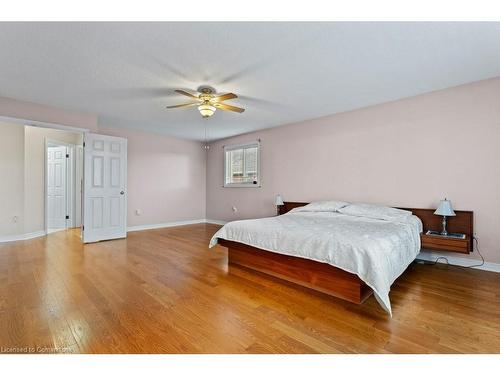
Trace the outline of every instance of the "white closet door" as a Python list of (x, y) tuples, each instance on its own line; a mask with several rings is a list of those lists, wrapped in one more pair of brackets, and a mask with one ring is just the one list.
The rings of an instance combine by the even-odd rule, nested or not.
[(127, 140), (123, 138), (92, 134), (86, 134), (84, 152), (84, 174), (83, 239), (85, 243), (126, 237), (127, 194), (126, 189), (127, 175)]
[(63, 146), (56, 147), (49, 147), (47, 150), (47, 165), (48, 169), (47, 184), (47, 198), (48, 210), (47, 214), (48, 218), (48, 230), (66, 229), (66, 219), (67, 209), (66, 205), (67, 201), (67, 187), (66, 189), (67, 180), (66, 176), (67, 170), (67, 161), (66, 157), (67, 149)]

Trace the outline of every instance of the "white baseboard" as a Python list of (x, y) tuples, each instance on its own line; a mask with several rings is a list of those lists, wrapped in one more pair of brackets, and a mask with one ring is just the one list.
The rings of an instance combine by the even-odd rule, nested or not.
[(38, 231), (29, 233), (16, 235), (2, 236), (0, 238), (0, 243), (5, 242), (9, 242), (25, 240), (32, 239), (38, 237), (43, 236), (47, 233), (46, 232), (42, 230), (43, 231)]
[[(418, 254), (417, 259), (425, 260), (434, 262), (438, 257), (444, 257), (448, 259), (449, 263), (454, 265), (468, 267), (482, 263), (481, 260), (455, 256), (446, 254), (425, 251)], [(483, 266), (474, 267), (474, 269), (495, 272), (500, 272), (500, 264), (498, 263), (485, 262)], [(441, 260), (439, 261), (445, 263), (445, 262)]]
[(206, 223), (221, 225), (225, 225), (227, 222), (228, 221), (224, 221), (212, 219), (206, 219)]
[(50, 229), (47, 230), (47, 234), (56, 233), (54, 232), (64, 231), (71, 228), (69, 228), (68, 226), (68, 228), (64, 228)]
[[(217, 220), (207, 219), (197, 219), (191, 220), (170, 222), (164, 223), (152, 224), (133, 226), (127, 228), (127, 232), (140, 231), (145, 230), (158, 229), (178, 226), (187, 225), (206, 223), (216, 224), (223, 225), (227, 222)], [(4, 236), (0, 236), (0, 243), (17, 241), (26, 240), (46, 235), (46, 231), (38, 231), (24, 234)]]
[(127, 232), (140, 231), (145, 230), (158, 229), (178, 226), (205, 223), (207, 222), (206, 219), (196, 219), (194, 220), (178, 221), (174, 222), (170, 222), (155, 224), (148, 224), (144, 225), (132, 226), (127, 228)]
[(196, 219), (194, 220), (180, 221), (155, 224), (140, 225), (136, 226), (132, 226), (127, 228), (127, 232), (139, 231), (146, 230), (166, 228), (178, 226), (206, 223), (222, 225), (226, 224), (228, 222), (218, 220), (206, 219)]

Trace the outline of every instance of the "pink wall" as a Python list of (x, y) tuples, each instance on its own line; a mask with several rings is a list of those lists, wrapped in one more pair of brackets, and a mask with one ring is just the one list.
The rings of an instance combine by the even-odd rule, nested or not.
[[(475, 211), (475, 225), (483, 254), (488, 262), (500, 262), (500, 113), (500, 79), (492, 79), (394, 102), (248, 134), (213, 143), (210, 149), (207, 164), (207, 218), (226, 221), (242, 218), (254, 218), (272, 215), (276, 212), (273, 203), (275, 194), (280, 193), (286, 201), (307, 201), (329, 199), (371, 202), (398, 206), (434, 208), (444, 196), (452, 200), (456, 209)], [(262, 146), (262, 188), (223, 188), (223, 161), (222, 146), (259, 139)], [(231, 211), (233, 205), (237, 207), (237, 214)]]
[(94, 131), (98, 128), (98, 119), (96, 115), (73, 111), (66, 110), (44, 105), (37, 104), (13, 99), (4, 97), (0, 97), (0, 116), (43, 122), (58, 124), (74, 127), (88, 129)]
[[(188, 220), (204, 219), (206, 207), (206, 153), (201, 143), (141, 132), (100, 127), (98, 133), (128, 138), (128, 227), (132, 226), (167, 223)], [(136, 215), (136, 209), (141, 209), (141, 215)]]

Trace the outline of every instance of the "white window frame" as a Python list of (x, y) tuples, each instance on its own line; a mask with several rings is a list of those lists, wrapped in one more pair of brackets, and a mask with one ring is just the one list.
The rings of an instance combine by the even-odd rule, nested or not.
[[(260, 140), (256, 141), (234, 145), (227, 145), (223, 146), (223, 162), (224, 166), (223, 171), (223, 187), (234, 187), (257, 188), (261, 188), (261, 174), (260, 167), (261, 163)], [(227, 163), (226, 156), (228, 151), (233, 151), (239, 149), (254, 148), (252, 147), (257, 147), (257, 162), (256, 160), (257, 168), (257, 183), (226, 183)], [(246, 162), (243, 159), (243, 168)]]

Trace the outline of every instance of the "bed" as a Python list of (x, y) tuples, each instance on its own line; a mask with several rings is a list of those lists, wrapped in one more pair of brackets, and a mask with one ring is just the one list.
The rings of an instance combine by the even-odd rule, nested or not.
[[(416, 257), (420, 250), (420, 234), (424, 228), (424, 224), (418, 216), (412, 214), (411, 209), (398, 209), (371, 205), (332, 201), (325, 202), (303, 203), (285, 202), (279, 216), (260, 219), (234, 221), (226, 224), (216, 232), (210, 242), (210, 248), (218, 243), (228, 248), (228, 260), (229, 264), (242, 266), (290, 281), (351, 302), (360, 304), (373, 293), (380, 304), (388, 313), (392, 314), (389, 296), (390, 287)], [(429, 210), (420, 216), (426, 218)]]

